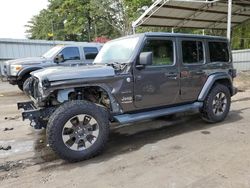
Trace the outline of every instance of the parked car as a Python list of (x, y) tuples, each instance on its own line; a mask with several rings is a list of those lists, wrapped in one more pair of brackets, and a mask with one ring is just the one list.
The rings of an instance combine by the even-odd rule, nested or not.
[(146, 33), (130, 36), (111, 41), (105, 44), (96, 58), (93, 66), (71, 67), (49, 68), (32, 72), (32, 76), (24, 90), (33, 100), (18, 104), (18, 109), (23, 108), (22, 118), (31, 120), (31, 125), (36, 129), (47, 128), (47, 136), (50, 147), (63, 159), (70, 161), (77, 161), (90, 158), (98, 154), (103, 150), (108, 138), (111, 122), (117, 122), (112, 125), (133, 123), (139, 121), (191, 110), (199, 110), (202, 118), (208, 122), (214, 123), (224, 121), (230, 109), (231, 97), (238, 91), (233, 85), (233, 79), (237, 74), (233, 67), (229, 41), (225, 38), (208, 36), (162, 33)]
[(101, 48), (101, 44), (95, 43), (85, 43), (87, 44), (75, 45), (59, 45), (54, 47), (48, 51), (40, 57), (35, 57), (18, 59), (14, 60), (7, 61), (2, 65), (3, 73), (3, 77), (7, 78), (8, 82), (13, 85), (17, 85), (23, 91), (23, 85), (26, 80), (31, 76), (30, 72), (52, 66), (71, 66), (91, 64), (95, 58)]

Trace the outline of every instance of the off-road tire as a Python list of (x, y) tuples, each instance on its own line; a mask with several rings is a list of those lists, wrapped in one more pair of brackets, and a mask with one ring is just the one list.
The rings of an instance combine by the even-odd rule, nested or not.
[[(227, 86), (220, 84), (215, 84), (212, 88), (205, 100), (203, 106), (204, 107), (200, 110), (202, 119), (210, 123), (215, 123), (223, 121), (227, 116), (229, 112), (231, 104), (231, 96), (229, 88)], [(214, 114), (213, 107), (213, 102), (217, 94), (220, 94), (218, 93), (223, 93), (225, 96), (227, 100), (227, 103), (224, 112), (220, 115), (219, 116)]]
[[(47, 136), (48, 144), (57, 155), (61, 158), (67, 161), (71, 162), (75, 162), (88, 159), (100, 154), (103, 150), (107, 142), (109, 134), (109, 117), (107, 112), (104, 108), (100, 107), (95, 104), (85, 101), (70, 101), (63, 104), (56, 109), (49, 119), (47, 127)], [(76, 115), (80, 114), (86, 114), (90, 115), (95, 118), (99, 126), (99, 134), (95, 142), (90, 147), (85, 150), (81, 151), (75, 151), (70, 149), (64, 144), (62, 136), (62, 131), (64, 126), (67, 121)]]
[(22, 79), (18, 81), (17, 86), (18, 84), (18, 88), (22, 91), (23, 91), (24, 86), (23, 88), (25, 82), (27, 82), (25, 81), (31, 77), (31, 75), (29, 74), (25, 74), (27, 75), (24, 75)]

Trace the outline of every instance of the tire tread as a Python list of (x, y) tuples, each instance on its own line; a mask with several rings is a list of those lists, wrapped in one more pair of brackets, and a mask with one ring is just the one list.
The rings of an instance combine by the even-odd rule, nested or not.
[[(216, 83), (212, 88), (204, 102), (203, 107), (201, 110), (201, 113), (202, 119), (210, 123), (215, 123), (223, 121), (226, 117), (229, 111), (231, 103), (231, 96), (230, 91), (228, 87), (224, 85)], [(228, 101), (229, 105), (226, 110), (226, 111), (221, 118), (218, 118), (214, 115), (210, 106), (210, 104), (213, 100), (215, 94), (221, 91), (222, 91), (223, 91), (228, 98)]]
[[(47, 128), (47, 138), (49, 145), (55, 153), (63, 159), (70, 162), (77, 162), (82, 160), (86, 160), (90, 158), (94, 157), (99, 154), (103, 151), (107, 142), (109, 133), (109, 121), (108, 114), (106, 110), (92, 103), (85, 101), (71, 101), (65, 103), (58, 107), (56, 111), (52, 114), (49, 120)], [(99, 120), (100, 118), (102, 122), (98, 122), (99, 126), (103, 126), (103, 133), (104, 135), (100, 138), (101, 140), (96, 148), (91, 152), (86, 152), (84, 155), (80, 156), (75, 156), (71, 154), (65, 150), (59, 147), (58, 148), (57, 128), (58, 124), (60, 124), (61, 117), (66, 117), (70, 112), (71, 114), (74, 110), (78, 110), (79, 109), (87, 109), (91, 112), (95, 114), (98, 114)], [(76, 152), (71, 152), (74, 153)]]

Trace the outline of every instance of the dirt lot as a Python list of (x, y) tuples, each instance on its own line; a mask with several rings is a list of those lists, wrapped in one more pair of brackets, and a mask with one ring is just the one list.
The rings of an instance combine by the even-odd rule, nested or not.
[(17, 88), (0, 82), (0, 147), (4, 147), (0, 150), (0, 187), (79, 187), (95, 188), (100, 187), (155, 187), (170, 188), (189, 187), (206, 188), (224, 187), (229, 188), (233, 187), (250, 188), (250, 86), (250, 73), (244, 73), (235, 81), (242, 91), (233, 98), (231, 111), (225, 122), (212, 125), (203, 122), (196, 113), (186, 116), (182, 115), (172, 120), (158, 119), (118, 129), (112, 131), (106, 151), (102, 155), (90, 160), (72, 164), (66, 163), (55, 156), (46, 143), (44, 130), (36, 131), (30, 127), (28, 121), (23, 122), (19, 112), (16, 108), (16, 102), (29, 100)]

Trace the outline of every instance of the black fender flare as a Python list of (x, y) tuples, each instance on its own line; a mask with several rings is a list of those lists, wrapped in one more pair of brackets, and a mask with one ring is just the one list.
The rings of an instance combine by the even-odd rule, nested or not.
[(228, 73), (224, 72), (220, 72), (222, 73), (217, 73), (210, 75), (209, 76), (206, 81), (206, 82), (203, 87), (198, 97), (198, 101), (203, 101), (205, 100), (207, 96), (210, 91), (210, 90), (216, 82), (222, 81), (225, 80), (230, 84), (229, 87), (231, 94), (233, 93), (233, 85), (231, 76)]
[(43, 68), (41, 67), (26, 67), (28, 68), (24, 68), (19, 71), (17, 75), (18, 80), (21, 80), (22, 79), (25, 74), (26, 76), (26, 74), (31, 72), (34, 71), (41, 69)]

